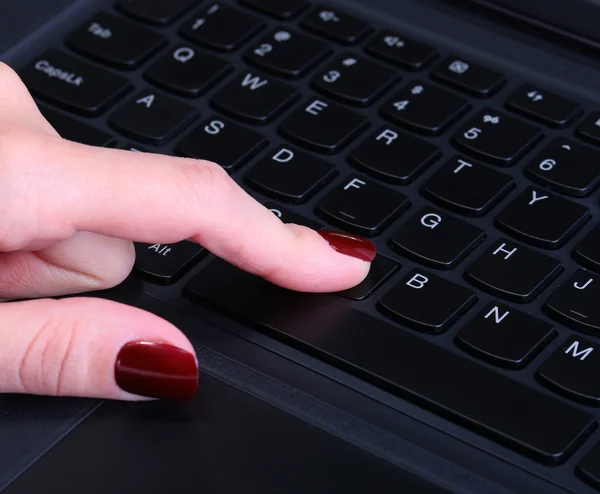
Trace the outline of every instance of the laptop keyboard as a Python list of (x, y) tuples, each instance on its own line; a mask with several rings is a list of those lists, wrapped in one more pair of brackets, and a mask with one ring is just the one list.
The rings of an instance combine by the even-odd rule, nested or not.
[[(600, 230), (591, 219), (598, 213), (595, 194), (600, 177), (600, 112), (584, 112), (585, 103), (521, 80), (516, 86), (509, 75), (340, 10), (299, 0), (246, 0), (215, 3), (192, 0), (122, 0), (95, 14), (66, 37), (63, 47), (48, 49), (19, 71), (48, 119), (65, 138), (88, 144), (206, 159), (219, 163), (245, 188), (284, 221), (316, 228), (337, 228), (374, 239), (380, 251), (365, 282), (340, 294), (316, 295), (287, 292), (208, 255), (202, 247), (186, 242), (173, 245), (137, 244), (136, 275), (153, 284), (172, 286), (190, 300), (246, 323), (265, 334), (435, 412), (548, 466), (566, 463), (597, 427), (593, 407), (600, 406), (600, 346), (594, 338), (600, 329), (600, 277)], [(597, 487), (600, 476), (599, 445), (572, 468), (581, 479)]]

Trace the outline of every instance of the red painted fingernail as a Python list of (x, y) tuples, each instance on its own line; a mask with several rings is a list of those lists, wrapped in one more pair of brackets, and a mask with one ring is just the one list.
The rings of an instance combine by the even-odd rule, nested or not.
[(118, 354), (115, 366), (115, 378), (119, 387), (126, 392), (142, 396), (160, 399), (183, 400), (191, 400), (195, 395), (198, 385), (198, 367), (194, 355), (177, 347), (165, 344), (139, 341), (126, 344)]
[(323, 230), (318, 232), (330, 245), (333, 249), (345, 255), (351, 256), (370, 263), (376, 256), (376, 247), (372, 242), (367, 239), (362, 237), (341, 232), (333, 231)]

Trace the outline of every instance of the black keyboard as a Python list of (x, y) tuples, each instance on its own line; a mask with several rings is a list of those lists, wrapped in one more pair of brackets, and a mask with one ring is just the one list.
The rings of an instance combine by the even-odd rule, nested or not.
[(369, 276), (361, 285), (338, 294), (317, 295), (288, 292), (220, 261), (195, 244), (138, 244), (135, 275), (150, 285), (163, 285), (202, 308), (238, 322), (442, 416), (538, 463), (545, 476), (573, 474), (591, 486), (600, 487), (600, 443), (593, 445), (600, 403), (600, 232), (597, 189), (600, 184), (600, 110), (575, 97), (519, 77), (336, 8), (300, 0), (249, 0), (214, 2), (190, 0), (121, 0), (92, 15), (66, 37), (62, 46), (48, 48), (19, 71), (46, 116), (64, 138), (87, 144), (207, 159), (223, 166), (240, 184), (281, 219), (315, 228), (335, 228), (372, 238), (380, 250)]

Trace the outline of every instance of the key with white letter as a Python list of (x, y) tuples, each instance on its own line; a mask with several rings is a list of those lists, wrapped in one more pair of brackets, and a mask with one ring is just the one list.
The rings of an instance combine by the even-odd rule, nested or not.
[(473, 305), (477, 299), (473, 292), (464, 287), (457, 285), (424, 270), (413, 270), (408, 274), (388, 293), (384, 297), (378, 306), (380, 310), (393, 319), (420, 331), (436, 334), (443, 332), (459, 317)]
[(544, 384), (556, 391), (570, 398), (595, 407), (600, 407), (600, 381), (597, 377), (600, 373), (600, 348), (598, 344), (585, 338), (581, 338), (577, 336), (570, 336), (539, 369), (536, 376)]
[(596, 336), (600, 336), (600, 278), (583, 269), (579, 269), (549, 297), (546, 303), (545, 308), (552, 317), (572, 328)]

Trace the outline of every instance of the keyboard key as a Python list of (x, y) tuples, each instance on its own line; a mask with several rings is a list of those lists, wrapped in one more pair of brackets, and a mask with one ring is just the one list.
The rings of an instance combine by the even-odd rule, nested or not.
[(420, 133), (431, 135), (439, 135), (468, 111), (471, 107), (467, 100), (430, 84), (416, 81), (411, 83), (405, 88), (392, 96), (381, 109), (381, 113), (386, 119)]
[(211, 101), (212, 105), (221, 111), (239, 119), (257, 125), (263, 125), (273, 120), (301, 97), (299, 91), (295, 88), (271, 77), (249, 71), (245, 71), (238, 77), (233, 80), (218, 91)]
[(125, 69), (133, 69), (137, 67), (166, 45), (167, 41), (165, 37), (155, 31), (147, 29), (127, 20), (104, 13), (99, 13), (93, 17), (69, 36), (66, 41), (67, 45), (74, 50), (100, 61), (115, 67)]
[(501, 303), (490, 302), (472, 319), (465, 326), (458, 334), (455, 340), (458, 346), (480, 358), (505, 368), (514, 369), (520, 369), (526, 366), (557, 335), (553, 325)]
[(333, 165), (301, 151), (280, 145), (272, 154), (267, 156), (261, 161), (246, 175), (245, 179), (252, 187), (265, 194), (289, 203), (300, 203), (305, 202), (337, 175), (337, 170)]
[(334, 11), (324, 6), (318, 6), (311, 11), (301, 22), (301, 26), (309, 30), (338, 42), (345, 44), (357, 44), (372, 30), (371, 26), (366, 22), (358, 18), (336, 10)]
[(282, 222), (288, 224), (290, 223), (305, 226), (314, 230), (320, 230), (324, 227), (322, 224), (307, 218), (287, 209), (282, 207), (274, 202), (268, 202), (263, 205), (279, 218), (280, 218)]
[(577, 197), (587, 196), (595, 190), (600, 180), (600, 153), (571, 139), (559, 137), (553, 140), (549, 145), (532, 160), (525, 170), (527, 176), (540, 183), (565, 194)]
[(515, 187), (515, 182), (511, 177), (472, 160), (466, 161), (456, 155), (440, 168), (422, 187), (422, 193), (430, 199), (443, 206), (463, 214), (476, 217), (484, 215)]
[(526, 84), (517, 89), (510, 97), (506, 103), (509, 109), (542, 122), (550, 126), (560, 128), (568, 126), (572, 121), (580, 115), (581, 109), (577, 103), (550, 92)]
[[(248, 322), (256, 329), (371, 382), (422, 406), (526, 454), (545, 464), (563, 463), (597, 425), (591, 415), (556, 398), (487, 368), (424, 339), (353, 308), (340, 297), (324, 294), (299, 293), (282, 289), (217, 259), (204, 269), (185, 288), (186, 296), (234, 317)], [(434, 299), (430, 306), (440, 303), (446, 305), (446, 301)]]
[(345, 52), (316, 75), (312, 82), (313, 87), (327, 96), (355, 106), (368, 106), (392, 85), (399, 77), (395, 71), (363, 57), (353, 55)]
[(365, 49), (368, 54), (409, 70), (420, 70), (424, 68), (433, 60), (437, 57), (436, 51), (428, 45), (418, 42), (389, 30), (384, 30), (379, 33), (366, 45)]
[(308, 6), (308, 0), (239, 0), (244, 4), (257, 10), (283, 20), (289, 20), (297, 15)]
[(133, 88), (127, 80), (81, 60), (56, 50), (52, 49), (46, 52), (26, 66), (20, 73), (21, 78), (29, 90), (38, 98), (79, 114), (95, 116), (100, 114)]
[(453, 144), (466, 151), (491, 162), (503, 166), (510, 166), (516, 162), (543, 137), (540, 129), (501, 112), (486, 108), (468, 122), (453, 138)]
[(297, 110), (285, 119), (279, 127), (279, 131), (285, 136), (311, 149), (328, 154), (334, 154), (355, 138), (368, 126), (366, 117), (345, 108), (335, 103), (327, 102), (317, 99), (311, 99), (302, 108)]
[(560, 247), (580, 229), (590, 217), (590, 211), (585, 207), (535, 187), (528, 187), (500, 213), (496, 220), (497, 226), (504, 231), (528, 243), (550, 249), (556, 249)]
[(382, 286), (400, 267), (397, 263), (379, 254), (372, 260), (370, 270), (365, 280), (356, 286), (338, 293), (340, 295), (351, 300), (361, 301), (366, 299)]
[(121, 147), (121, 149), (122, 149), (134, 152), (145, 152), (143, 153), (151, 152), (147, 149), (139, 146), (135, 144), (130, 142)]
[(159, 25), (166, 25), (171, 23), (183, 14), (198, 2), (198, 0), (170, 0), (167, 2), (164, 0), (120, 0), (117, 4), (118, 8), (129, 15), (148, 22)]
[(506, 81), (503, 75), (499, 73), (476, 64), (456, 57), (449, 57), (440, 63), (432, 73), (432, 77), (440, 81), (478, 97), (488, 97), (495, 93), (504, 85)]
[(109, 125), (125, 136), (146, 143), (157, 145), (164, 144), (180, 133), (197, 115), (194, 108), (175, 99), (148, 89), (138, 93), (124, 105), (111, 115)]
[(576, 246), (573, 252), (573, 254), (576, 260), (585, 266), (594, 270), (600, 272), (600, 226), (596, 226), (593, 230), (588, 233)]
[(318, 205), (317, 212), (327, 220), (340, 225), (344, 228), (364, 236), (371, 237), (377, 235), (401, 214), (409, 205), (408, 198), (399, 192), (378, 184), (374, 181), (359, 175), (352, 175), (342, 182), (322, 199)]
[(579, 463), (576, 470), (577, 474), (586, 482), (597, 489), (600, 489), (600, 443), (597, 443), (584, 457)]
[(555, 319), (574, 329), (596, 336), (600, 335), (600, 308), (599, 304), (600, 296), (600, 278), (597, 277), (582, 269), (578, 269), (573, 276), (566, 281), (550, 296), (545, 305), (545, 310)]
[(232, 66), (227, 62), (211, 55), (201, 53), (196, 49), (183, 45), (178, 45), (162, 57), (149, 68), (145, 75), (150, 82), (164, 89), (189, 97), (198, 97), (211, 88), (232, 70)]
[(106, 133), (63, 114), (49, 108), (44, 107), (40, 107), (40, 110), (43, 115), (62, 138), (75, 142), (92, 146), (104, 147), (108, 147), (113, 145), (115, 141), (113, 137)]
[(184, 24), (180, 32), (185, 37), (194, 42), (216, 50), (228, 52), (235, 50), (264, 27), (265, 23), (255, 16), (230, 6), (213, 3), (207, 8), (200, 11)]
[(176, 153), (185, 157), (208, 160), (216, 163), (231, 173), (246, 163), (266, 146), (268, 142), (262, 135), (233, 123), (218, 117), (211, 117), (205, 121), (182, 140), (176, 147)]
[(331, 53), (331, 49), (325, 42), (317, 40), (309, 36), (290, 30), (281, 28), (275, 30), (255, 43), (253, 47), (248, 50), (244, 57), (247, 62), (267, 71), (283, 77), (292, 78), (298, 78), (304, 75)]
[(574, 400), (596, 407), (600, 407), (600, 382), (597, 378), (600, 368), (600, 348), (595, 342), (576, 336), (571, 336), (562, 346), (558, 348), (546, 362), (539, 369), (536, 376), (542, 383), (556, 391)]
[(414, 259), (418, 262), (440, 269), (451, 269), (459, 263), (486, 238), (483, 230), (471, 224), (455, 218), (447, 213), (431, 207), (426, 206), (410, 218), (399, 229), (390, 240), (390, 246), (406, 257)]
[(482, 289), (506, 299), (521, 303), (528, 302), (534, 298), (563, 270), (560, 262), (550, 257), (504, 239), (499, 239), (490, 246), (486, 252), (467, 268), (465, 275), (466, 279)]
[(591, 113), (586, 117), (578, 128), (577, 127), (576, 133), (582, 138), (594, 144), (600, 144), (600, 112), (596, 111)]
[(478, 300), (473, 292), (469, 290), (430, 273), (416, 269), (410, 272), (388, 293), (384, 297), (377, 306), (383, 313), (397, 321), (420, 331), (433, 334), (438, 334), (443, 332)]
[(136, 255), (135, 270), (138, 275), (153, 283), (164, 285), (175, 283), (195, 265), (201, 258), (204, 252), (203, 247), (195, 243), (188, 241), (184, 241), (176, 244), (152, 244), (136, 243), (135, 246)]
[(349, 160), (352, 164), (379, 178), (404, 184), (410, 183), (434, 162), (438, 159), (441, 154), (439, 148), (428, 142), (392, 128), (388, 127), (382, 127), (351, 152)]

